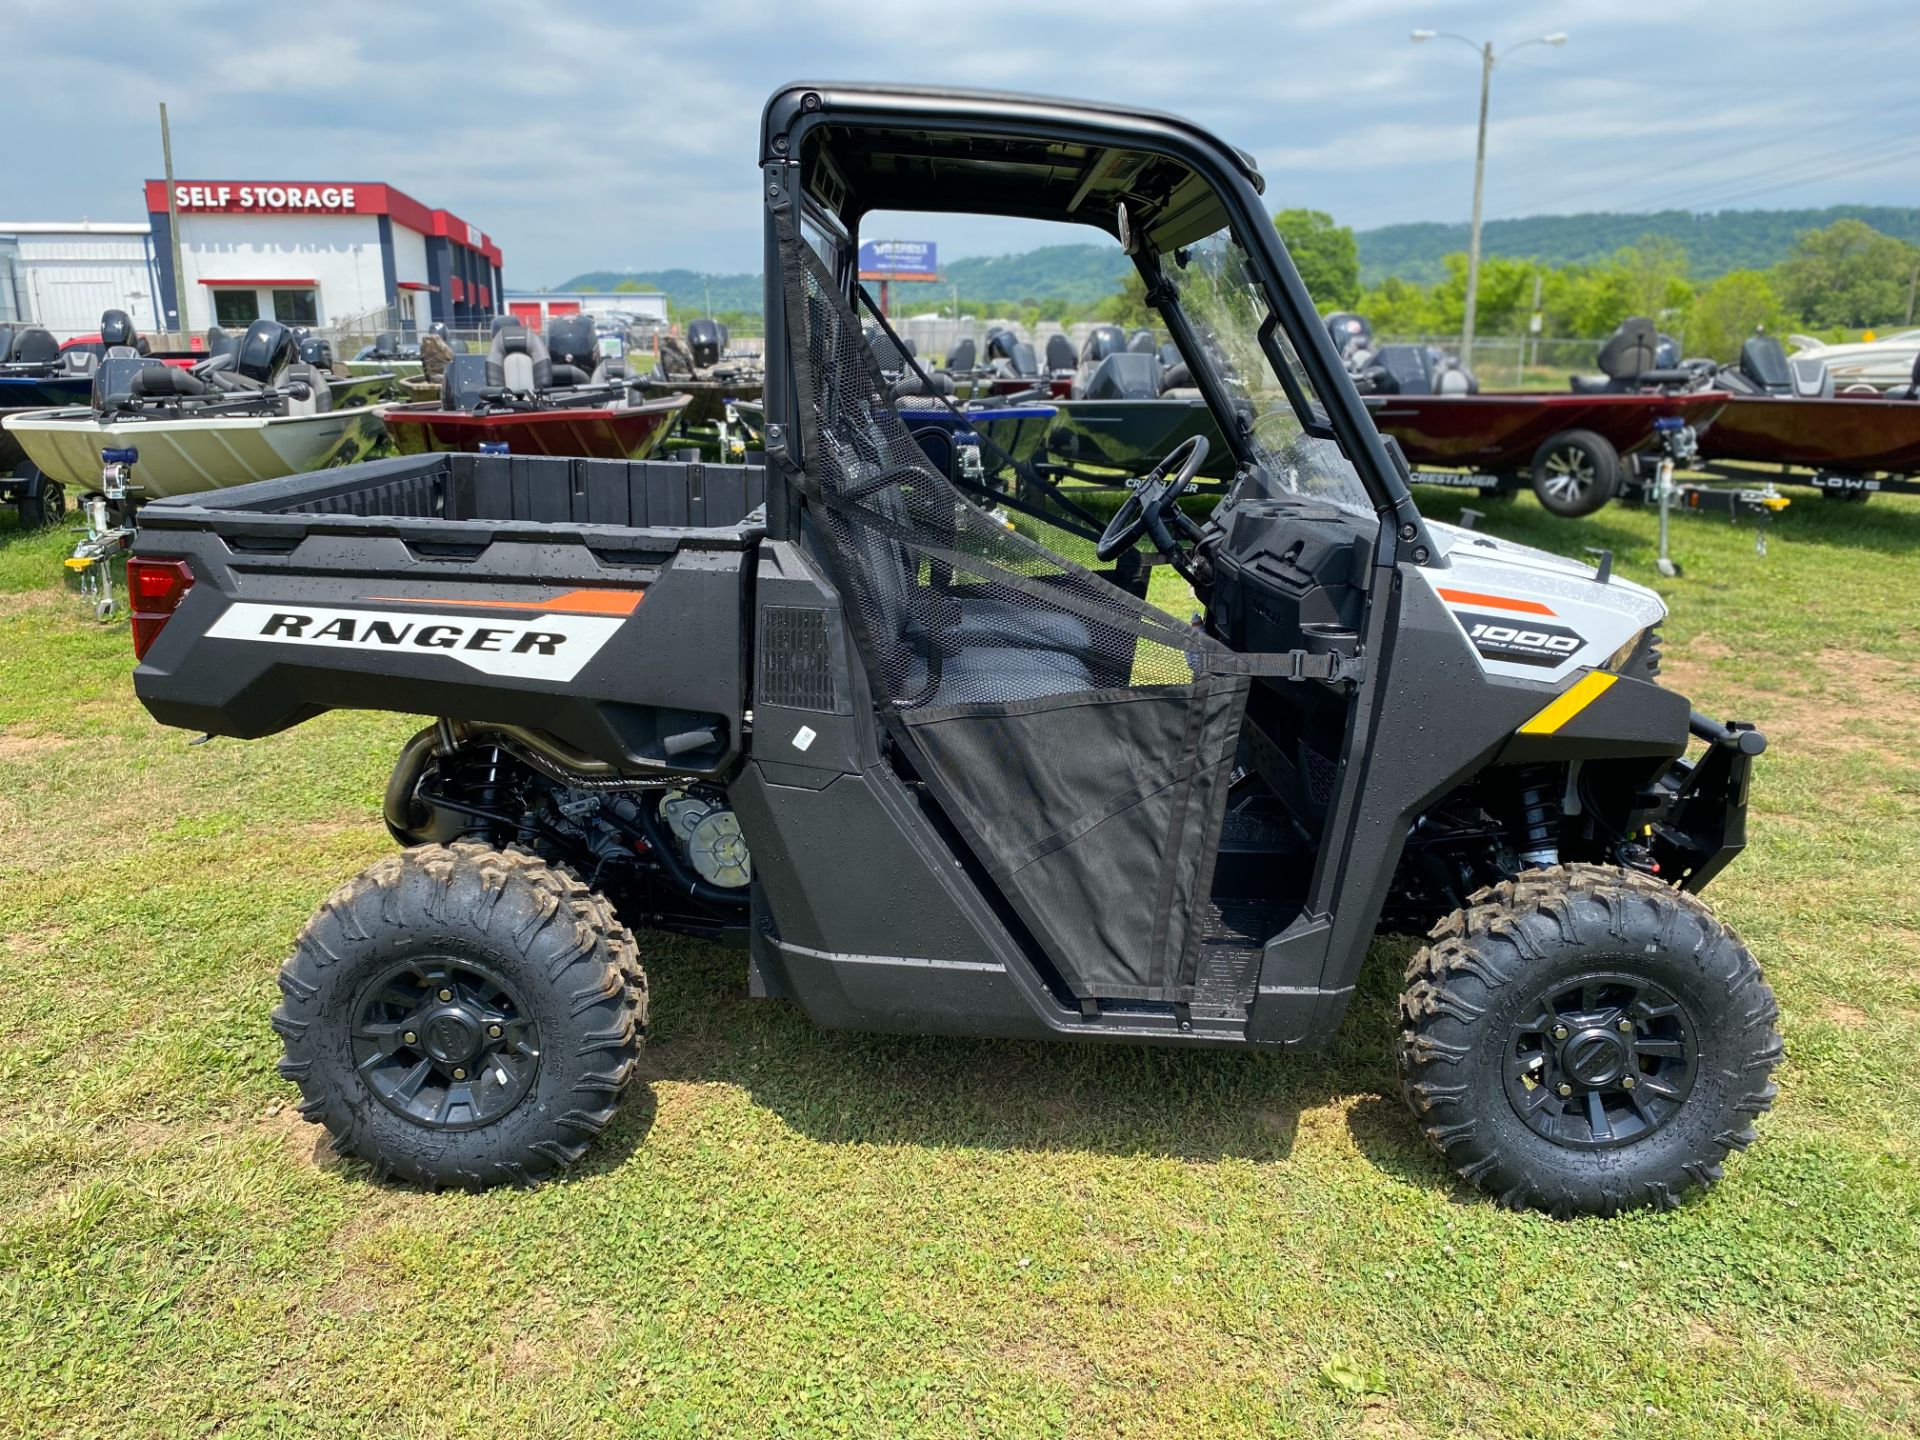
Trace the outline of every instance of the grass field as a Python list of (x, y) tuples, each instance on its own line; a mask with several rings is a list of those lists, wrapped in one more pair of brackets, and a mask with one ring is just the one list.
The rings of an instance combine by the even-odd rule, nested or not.
[[(657, 1026), (643, 1087), (580, 1171), (533, 1193), (423, 1194), (384, 1185), (322, 1151), (274, 1072), (273, 975), (303, 917), (344, 877), (388, 851), (377, 799), (409, 718), (339, 714), (269, 741), (191, 746), (136, 706), (124, 627), (97, 628), (57, 583), (61, 538), (0, 531), (0, 1351), (0, 1435), (438, 1436), (712, 1435), (1903, 1436), (1920, 1432), (1920, 874), (1920, 501), (1840, 506), (1802, 492), (1757, 559), (1749, 529), (1680, 521), (1668, 675), (1708, 710), (1760, 720), (1775, 741), (1757, 770), (1752, 848), (1711, 894), (1760, 957), (1780, 995), (1788, 1052), (1778, 1109), (1718, 1190), (1672, 1214), (1573, 1224), (1502, 1212), (1454, 1183), (1422, 1146), (1392, 1087), (1389, 1017), (1407, 942), (1385, 941), (1331, 1055), (1282, 1058), (826, 1035), (786, 1006), (746, 1000), (739, 954), (644, 936)], [(1486, 528), (1567, 551), (1610, 545), (1625, 576), (1651, 577), (1650, 517), (1615, 508), (1579, 525), (1549, 520), (1528, 498), (1492, 508)], [(1424, 490), (1429, 511), (1447, 518), (1458, 500)]]

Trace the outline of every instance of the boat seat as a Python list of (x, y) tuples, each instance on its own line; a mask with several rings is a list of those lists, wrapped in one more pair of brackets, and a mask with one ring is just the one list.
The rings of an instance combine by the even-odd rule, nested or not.
[(90, 348), (81, 347), (61, 352), (61, 365), (64, 373), (70, 376), (90, 376), (96, 372), (102, 357)]
[(13, 340), (15, 332), (14, 327), (7, 325), (0, 325), (0, 364), (10, 363)]
[(1157, 355), (1132, 353), (1122, 350), (1108, 355), (1089, 366), (1084, 366), (1074, 383), (1074, 398), (1100, 400), (1156, 399), (1161, 393), (1161, 366)]
[(207, 331), (205, 338), (206, 348), (210, 358), (215, 358), (232, 355), (237, 345), (237, 339), (222, 327), (214, 326)]
[(287, 415), (315, 415), (330, 411), (332, 407), (331, 391), (324, 373), (312, 364), (302, 362), (287, 366), (280, 383), (286, 387), (297, 381), (306, 383), (310, 389), (308, 399), (300, 400), (289, 397), (285, 402)]
[(549, 388), (553, 385), (552, 363), (545, 342), (540, 336), (522, 328), (503, 328), (494, 335), (485, 363), (488, 387), (523, 394)]
[(1791, 393), (1798, 398), (1832, 398), (1835, 393), (1835, 382), (1824, 361), (1816, 358), (1795, 358), (1788, 361), (1788, 367), (1791, 374)]
[(1047, 339), (1045, 351), (1045, 365), (1049, 372), (1071, 371), (1076, 368), (1077, 360), (1071, 341), (1064, 333), (1057, 332)]
[(209, 393), (210, 388), (204, 380), (185, 369), (149, 361), (142, 364), (132, 375), (129, 393), (136, 400), (156, 400), (203, 396)]
[(1605, 376), (1591, 376), (1575, 375), (1570, 377), (1571, 394), (1596, 394), (1617, 393), (1616, 383)]

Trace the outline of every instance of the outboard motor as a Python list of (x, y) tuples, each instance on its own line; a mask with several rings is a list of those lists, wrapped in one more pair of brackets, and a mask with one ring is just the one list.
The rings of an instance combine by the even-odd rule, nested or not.
[(137, 349), (138, 334), (130, 318), (124, 310), (111, 309), (104, 312), (101, 318), (100, 329), (101, 344), (110, 351), (118, 347)]
[(1100, 362), (1115, 354), (1125, 353), (1128, 347), (1127, 334), (1117, 325), (1101, 325), (1094, 328), (1082, 344), (1079, 360), (1082, 365)]
[(39, 327), (23, 327), (13, 332), (11, 364), (51, 368), (60, 364), (60, 345), (50, 331)]
[(700, 318), (689, 323), (686, 332), (686, 341), (697, 367), (704, 368), (717, 364), (725, 350), (726, 338), (722, 327), (711, 318)]
[(262, 387), (272, 386), (287, 366), (297, 360), (294, 338), (287, 326), (273, 320), (257, 319), (249, 326), (235, 351), (234, 370), (237, 375)]
[(548, 323), (546, 338), (548, 354), (553, 367), (553, 383), (561, 386), (587, 384), (599, 362), (598, 345), (594, 322), (585, 314), (555, 316)]
[(986, 345), (986, 354), (989, 362), (1000, 360), (1012, 361), (1014, 346), (1018, 343), (1016, 334), (1009, 330), (996, 328), (988, 333)]
[(1077, 362), (1071, 341), (1064, 333), (1056, 332), (1047, 339), (1045, 351), (1045, 360), (1047, 371), (1056, 373), (1073, 370)]
[(328, 371), (332, 369), (334, 363), (330, 342), (324, 337), (309, 335), (298, 343), (298, 356), (302, 362), (319, 370)]
[(1663, 332), (1656, 333), (1654, 369), (1677, 369), (1681, 364), (1682, 357), (1680, 344), (1675, 338)]
[(977, 367), (977, 349), (975, 340), (970, 337), (963, 337), (949, 350), (942, 368), (951, 373), (970, 373)]
[(1150, 329), (1140, 328), (1129, 333), (1127, 349), (1130, 353), (1141, 354), (1156, 354), (1157, 344), (1153, 333)]
[(1326, 317), (1325, 322), (1337, 353), (1344, 363), (1357, 351), (1374, 351), (1374, 337), (1370, 324), (1364, 317), (1348, 312), (1336, 312)]

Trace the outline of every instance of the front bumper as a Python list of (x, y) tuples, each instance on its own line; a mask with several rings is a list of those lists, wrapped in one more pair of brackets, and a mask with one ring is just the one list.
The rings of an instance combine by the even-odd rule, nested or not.
[(1661, 876), (1685, 890), (1698, 892), (1744, 848), (1751, 762), (1766, 749), (1766, 738), (1755, 726), (1742, 722), (1721, 723), (1694, 710), (1688, 723), (1692, 735), (1707, 742), (1708, 749), (1698, 759), (1676, 761), (1658, 783), (1650, 847)]

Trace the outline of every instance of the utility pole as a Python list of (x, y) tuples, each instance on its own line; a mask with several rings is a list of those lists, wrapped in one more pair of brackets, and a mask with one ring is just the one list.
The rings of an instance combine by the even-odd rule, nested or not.
[(1910, 277), (1909, 296), (1905, 323), (1910, 326), (1914, 323), (1916, 308), (1916, 293), (1920, 291), (1920, 261), (1917, 261), (1914, 269)]
[(165, 102), (159, 102), (159, 109), (168, 213), (175, 310), (177, 350), (188, 348), (187, 329), (187, 300), (184, 282), (184, 272), (167, 107)]
[(1477, 312), (1477, 296), (1480, 270), (1485, 161), (1490, 84), (1495, 58), (1492, 42), (1488, 41), (1481, 48), (1482, 70), (1480, 88), (1478, 128), (1470, 233), (1469, 259), (1466, 286), (1460, 359), (1462, 368), (1472, 371)]
[(1491, 41), (1477, 43), (1457, 34), (1418, 29), (1411, 32), (1411, 39), (1417, 43), (1437, 38), (1457, 41), (1475, 50), (1481, 61), (1481, 76), (1473, 199), (1470, 230), (1469, 263), (1465, 297), (1460, 362), (1464, 368), (1471, 369), (1477, 314), (1477, 299), (1480, 265), (1485, 163), (1491, 75), (1497, 60), (1527, 46), (1537, 44), (1557, 46), (1566, 43), (1566, 33), (1558, 32), (1522, 41), (1497, 54)]

